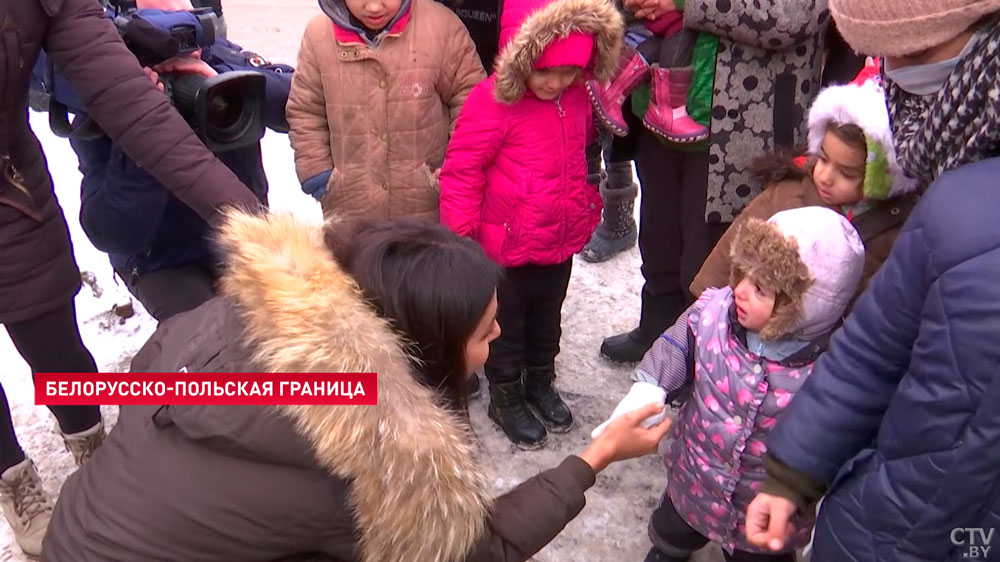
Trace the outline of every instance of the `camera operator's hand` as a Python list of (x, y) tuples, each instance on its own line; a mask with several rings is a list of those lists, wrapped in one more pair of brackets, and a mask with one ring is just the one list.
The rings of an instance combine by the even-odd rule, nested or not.
[(172, 72), (179, 73), (196, 74), (208, 77), (215, 77), (218, 73), (213, 68), (201, 59), (190, 56), (179, 57), (165, 61), (154, 68), (160, 73)]
[(158, 73), (151, 68), (147, 67), (143, 67), (146, 74), (156, 86), (159, 91), (164, 91), (164, 85), (159, 81), (159, 77)]
[(154, 9), (166, 11), (179, 11), (183, 10), (188, 11), (193, 10), (193, 6), (191, 0), (136, 0), (136, 9), (142, 10), (145, 9)]

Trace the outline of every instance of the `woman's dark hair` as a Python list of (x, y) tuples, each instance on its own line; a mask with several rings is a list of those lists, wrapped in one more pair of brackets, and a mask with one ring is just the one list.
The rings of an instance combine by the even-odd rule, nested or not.
[(348, 222), (328, 225), (324, 239), (337, 261), (356, 281), (364, 294), (380, 315), (390, 321), (397, 334), (410, 344), (409, 352), (420, 362), (415, 370), (420, 383), (439, 391), (447, 407), (460, 411), (466, 411), (467, 387), (466, 344), (477, 328), (493, 296), (502, 273), (501, 268), (488, 258), (478, 244), (470, 239), (458, 236), (443, 226), (415, 218), (406, 218), (389, 221)]

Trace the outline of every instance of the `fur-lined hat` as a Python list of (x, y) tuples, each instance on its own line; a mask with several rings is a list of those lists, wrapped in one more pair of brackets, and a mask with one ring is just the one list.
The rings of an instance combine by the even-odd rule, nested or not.
[(863, 185), (863, 198), (870, 200), (884, 200), (913, 192), (918, 186), (917, 181), (905, 175), (896, 155), (884, 91), (880, 84), (877, 61), (869, 60), (866, 66), (851, 84), (831, 86), (825, 89), (816, 97), (810, 109), (808, 121), (809, 127), (808, 137), (809, 149), (812, 154), (819, 154), (826, 132), (831, 125), (856, 125), (864, 132), (867, 148), (867, 155)]
[(613, 4), (607, 0), (505, 0), (501, 17), (500, 51), (495, 68), (495, 98), (502, 103), (511, 104), (521, 99), (526, 89), (526, 82), (539, 61), (550, 65), (555, 52), (546, 53), (550, 46), (559, 51), (570, 50), (574, 56), (568, 58), (560, 55), (561, 64), (577, 64), (576, 55), (582, 52), (581, 35), (594, 38), (589, 64), (579, 65), (592, 70), (598, 80), (609, 80), (617, 69), (619, 54), (623, 46), (624, 20)]
[(815, 206), (779, 212), (766, 221), (750, 218), (741, 225), (733, 241), (730, 252), (732, 263), (730, 284), (734, 289), (745, 276), (777, 293), (771, 320), (760, 330), (760, 338), (767, 340), (793, 338), (808, 341), (820, 336), (837, 324), (854, 294), (862, 273), (865, 253), (863, 242), (855, 229), (844, 216), (828, 208)]

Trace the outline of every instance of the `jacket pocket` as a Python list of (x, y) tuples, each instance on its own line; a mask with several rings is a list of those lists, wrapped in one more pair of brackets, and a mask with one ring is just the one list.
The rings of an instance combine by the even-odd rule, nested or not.
[(33, 197), (25, 184), (25, 180), (20, 171), (16, 168), (8, 154), (0, 154), (0, 204), (8, 206), (41, 223), (43, 217), (36, 205)]

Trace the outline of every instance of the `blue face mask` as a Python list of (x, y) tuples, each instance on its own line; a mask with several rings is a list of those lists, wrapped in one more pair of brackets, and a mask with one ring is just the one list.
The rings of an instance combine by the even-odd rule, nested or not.
[(942, 89), (954, 69), (962, 59), (972, 51), (985, 34), (977, 31), (970, 39), (959, 55), (949, 59), (934, 63), (891, 69), (886, 60), (885, 74), (891, 81), (907, 92), (919, 96), (926, 96), (935, 94)]

